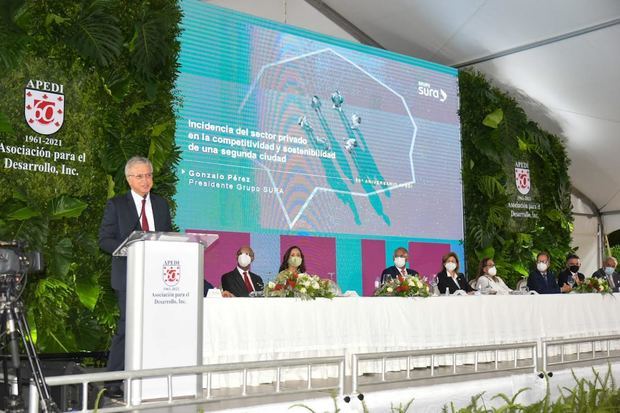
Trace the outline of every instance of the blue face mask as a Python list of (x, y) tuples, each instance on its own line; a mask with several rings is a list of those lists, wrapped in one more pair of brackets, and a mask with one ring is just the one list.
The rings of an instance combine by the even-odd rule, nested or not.
[(615, 268), (613, 267), (605, 267), (604, 270), (606, 275), (611, 276), (614, 272)]

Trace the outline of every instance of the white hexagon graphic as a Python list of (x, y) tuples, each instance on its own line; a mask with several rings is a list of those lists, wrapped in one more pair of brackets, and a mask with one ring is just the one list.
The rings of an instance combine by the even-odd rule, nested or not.
[[(359, 226), (359, 207), (355, 199), (366, 198), (374, 213), (390, 226), (390, 218), (383, 212), (383, 203), (390, 201), (391, 191), (411, 187), (415, 182), (413, 156), (417, 127), (403, 96), (358, 64), (330, 47), (275, 62), (262, 66), (239, 108), (239, 113), (256, 113), (260, 130), (273, 132), (284, 137), (284, 141), (275, 140), (280, 146), (279, 156), (286, 156), (286, 162), (265, 160), (255, 161), (266, 173), (266, 182), (256, 182), (271, 186), (289, 229), (322, 229), (313, 224), (315, 217), (303, 216), (311, 202), (320, 192), (333, 193), (352, 215)], [(303, 228), (297, 228), (302, 218), (306, 221)], [(286, 145), (292, 152), (282, 153)], [(300, 136), (306, 143), (299, 143)], [(328, 156), (316, 156), (317, 152)]]

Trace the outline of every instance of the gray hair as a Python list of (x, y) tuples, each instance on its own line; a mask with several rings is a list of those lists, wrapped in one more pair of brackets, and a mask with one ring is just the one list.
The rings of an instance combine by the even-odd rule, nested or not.
[(124, 172), (126, 177), (129, 176), (129, 172), (131, 168), (135, 165), (140, 164), (146, 164), (150, 166), (151, 170), (153, 170), (153, 167), (151, 161), (147, 158), (140, 156), (132, 156), (126, 163)]
[(613, 256), (609, 256), (605, 259), (604, 263), (607, 263), (609, 261), (613, 261), (614, 263), (614, 267), (617, 267), (618, 263), (618, 260)]

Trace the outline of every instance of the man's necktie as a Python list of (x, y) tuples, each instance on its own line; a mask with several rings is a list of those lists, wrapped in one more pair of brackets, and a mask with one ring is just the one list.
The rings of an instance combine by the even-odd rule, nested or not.
[(253, 292), (254, 290), (247, 271), (244, 271), (243, 273), (243, 277), (246, 288), (249, 293)]
[(146, 198), (143, 198), (142, 200), (141, 217), (141, 226), (143, 231), (149, 231), (149, 227), (148, 222), (146, 215), (145, 206), (146, 202)]
[(407, 272), (405, 268), (403, 268), (400, 270), (402, 275), (405, 276), (407, 276)]

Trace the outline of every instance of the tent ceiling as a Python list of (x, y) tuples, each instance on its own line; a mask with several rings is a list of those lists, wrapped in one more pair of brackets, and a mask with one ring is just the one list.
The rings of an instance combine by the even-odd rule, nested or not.
[[(544, 128), (564, 138), (571, 159), (570, 174), (574, 186), (591, 200), (603, 212), (620, 211), (620, 80), (620, 0), (383, 0), (264, 0), (253, 2), (238, 0), (217, 0), (212, 3), (344, 38), (351, 38), (343, 29), (338, 29), (316, 10), (326, 5), (386, 49), (452, 66), (498, 53), (580, 31), (585, 32), (473, 65), (497, 85), (513, 94), (531, 117)], [(586, 29), (606, 23), (607, 27), (591, 31)]]

